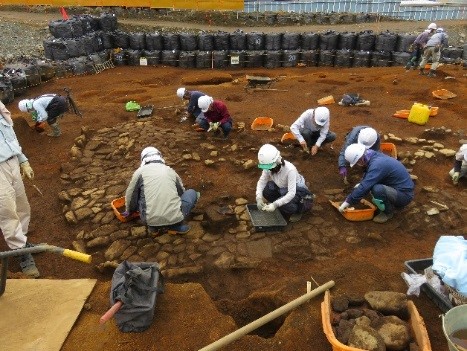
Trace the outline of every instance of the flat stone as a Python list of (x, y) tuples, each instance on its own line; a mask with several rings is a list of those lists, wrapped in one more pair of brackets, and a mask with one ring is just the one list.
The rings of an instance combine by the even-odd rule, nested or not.
[(271, 241), (267, 238), (265, 238), (260, 240), (249, 242), (246, 243), (247, 248), (249, 255), (253, 258), (268, 258), (272, 257), (272, 248)]

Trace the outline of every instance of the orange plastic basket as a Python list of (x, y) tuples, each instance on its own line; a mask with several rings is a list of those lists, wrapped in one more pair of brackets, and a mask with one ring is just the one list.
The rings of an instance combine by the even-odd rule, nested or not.
[(381, 143), (380, 148), (381, 152), (382, 152), (396, 159), (397, 159), (397, 149), (395, 145), (396, 144), (386, 142), (382, 142), (384, 143)]
[(317, 102), (319, 105), (323, 105), (334, 104), (335, 102), (334, 97), (332, 95), (328, 95), (330, 96), (327, 96), (317, 100)]
[(445, 89), (439, 89), (432, 92), (433, 97), (440, 99), (448, 99), (456, 97), (457, 95)]
[(251, 126), (251, 129), (254, 130), (269, 130), (273, 125), (273, 119), (269, 117), (256, 117)]
[(111, 202), (111, 206), (116, 217), (122, 222), (127, 222), (131, 220), (139, 217), (139, 213), (135, 212), (131, 214), (127, 217), (122, 216), (122, 214), (125, 210), (125, 197), (121, 197), (116, 199)]
[(296, 140), (296, 138), (294, 134), (290, 132), (286, 132), (286, 134), (285, 132), (281, 138), (281, 143), (284, 143), (288, 141), (292, 141)]
[[(342, 214), (347, 220), (352, 221), (364, 221), (371, 220), (373, 217), (376, 210), (376, 206), (364, 199), (363, 198), (360, 202), (364, 205), (368, 207), (369, 208), (363, 209), (353, 209), (355, 210), (350, 209), (346, 209)], [(330, 203), (337, 209), (338, 209), (340, 205), (338, 202), (334, 202), (330, 200)]]

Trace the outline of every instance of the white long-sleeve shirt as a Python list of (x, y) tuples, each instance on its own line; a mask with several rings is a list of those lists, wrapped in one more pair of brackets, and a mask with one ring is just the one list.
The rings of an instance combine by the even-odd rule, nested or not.
[(327, 121), (323, 126), (319, 126), (314, 123), (314, 109), (308, 109), (300, 115), (300, 117), (291, 125), (290, 129), (291, 131), (300, 143), (304, 141), (304, 139), (300, 132), (300, 128), (305, 128), (310, 130), (313, 132), (319, 131), (320, 135), (315, 144), (316, 146), (320, 147), (327, 135), (329, 131), (330, 125), (330, 120)]

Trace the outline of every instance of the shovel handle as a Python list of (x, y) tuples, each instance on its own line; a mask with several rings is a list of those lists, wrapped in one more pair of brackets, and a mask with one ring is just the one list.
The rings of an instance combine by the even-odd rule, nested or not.
[(63, 254), (63, 256), (76, 260), (84, 262), (89, 264), (90, 262), (91, 264), (92, 257), (91, 255), (85, 254), (77, 251), (66, 249), (65, 248), (62, 254)]
[(100, 324), (104, 324), (105, 323), (114, 316), (116, 312), (120, 309), (123, 304), (122, 301), (118, 301), (100, 318), (99, 322)]

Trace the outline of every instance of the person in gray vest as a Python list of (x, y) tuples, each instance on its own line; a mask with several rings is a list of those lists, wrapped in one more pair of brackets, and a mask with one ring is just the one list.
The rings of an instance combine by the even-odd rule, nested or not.
[(448, 45), (448, 35), (444, 32), (443, 28), (438, 28), (435, 34), (433, 34), (426, 44), (424, 51), (422, 60), (419, 67), (419, 75), (425, 75), (424, 70), (425, 66), (430, 58), (432, 59), (431, 67), (428, 73), (427, 77), (437, 77), (435, 72), (439, 64), (439, 61), (441, 57), (441, 53), (442, 49)]

